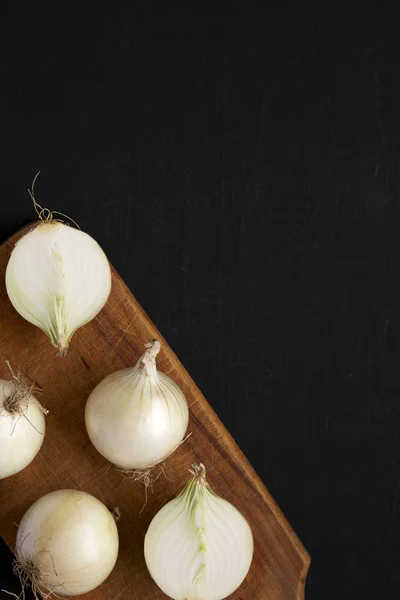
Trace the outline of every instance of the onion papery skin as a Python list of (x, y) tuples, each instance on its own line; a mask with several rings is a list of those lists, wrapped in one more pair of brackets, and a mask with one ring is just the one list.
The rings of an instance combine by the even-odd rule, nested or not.
[(142, 369), (140, 363), (134, 367), (120, 370), (107, 377), (94, 389), (87, 401), (85, 412), (85, 421), (88, 435), (98, 452), (119, 468), (128, 470), (149, 468), (164, 460), (176, 449), (183, 440), (187, 427), (189, 414), (186, 400), (182, 392), (172, 379), (155, 369), (148, 374)]
[(118, 554), (118, 531), (112, 514), (98, 499), (87, 493), (75, 490), (57, 490), (42, 497), (30, 507), (23, 517), (18, 530), (16, 544), (16, 556), (21, 565), (31, 565), (40, 573), (39, 582), (41, 588), (62, 596), (85, 594), (99, 586), (110, 574), (116, 562)]
[(44, 411), (37, 399), (32, 394), (27, 393), (26, 398), (22, 399), (18, 411), (11, 413), (5, 408), (5, 404), (10, 394), (14, 391), (16, 384), (12, 381), (0, 379), (0, 479), (11, 476), (21, 471), (31, 463), (40, 451), (45, 435), (45, 424)]

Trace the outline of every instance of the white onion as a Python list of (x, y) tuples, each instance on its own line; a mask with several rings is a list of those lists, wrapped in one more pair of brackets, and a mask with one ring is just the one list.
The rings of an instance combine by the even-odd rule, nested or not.
[(45, 495), (32, 505), (24, 516), (19, 526), (16, 543), (16, 551), (17, 561), (13, 569), (22, 578), (28, 576), (32, 589), (37, 593), (50, 591), (60, 595), (79, 595), (90, 591), (102, 583), (112, 571), (118, 557), (118, 532), (113, 516), (99, 500), (85, 492), (73, 490), (58, 490)]
[(6, 275), (6, 286), (8, 295), (14, 307), (26, 320), (40, 328), (48, 335), (53, 345), (59, 349), (60, 356), (66, 353), (72, 335), (77, 329), (94, 318), (104, 305), (109, 295), (111, 287), (111, 273), (108, 261), (103, 251), (94, 239), (85, 233), (59, 222), (50, 220), (41, 222), (32, 230), (20, 239), (13, 250), (7, 266)]
[(148, 468), (163, 460), (177, 448), (183, 439), (188, 423), (188, 406), (182, 391), (170, 378), (156, 369), (155, 357), (160, 348), (159, 341), (153, 340), (147, 347), (147, 351), (141, 356), (135, 367), (120, 370), (108, 376), (93, 390), (86, 403), (85, 420), (88, 434), (95, 448), (112, 463), (121, 468), (127, 470)]
[(47, 412), (25, 386), (17, 381), (7, 381), (0, 378), (0, 479), (10, 476), (22, 470), (31, 463), (39, 451), (44, 440), (45, 430), (45, 421), (44, 416)]
[(253, 551), (253, 539), (251, 530), (246, 520), (234, 506), (214, 493), (206, 482), (204, 465), (200, 464), (192, 467), (193, 477), (178, 497), (166, 504), (154, 517), (145, 536), (144, 550), (146, 563), (151, 576), (164, 593), (175, 600), (221, 600), (231, 594), (240, 586), (247, 574), (252, 561)]

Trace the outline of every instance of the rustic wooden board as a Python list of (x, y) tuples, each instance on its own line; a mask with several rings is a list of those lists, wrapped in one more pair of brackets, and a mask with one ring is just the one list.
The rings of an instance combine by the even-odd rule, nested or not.
[[(150, 579), (143, 557), (143, 542), (146, 529), (157, 510), (180, 491), (187, 479), (190, 463), (201, 460), (206, 466), (210, 483), (217, 493), (233, 503), (248, 519), (253, 531), (255, 543), (254, 560), (246, 581), (229, 599), (234, 600), (300, 600), (304, 598), (304, 586), (310, 558), (263, 484), (186, 371), (114, 269), (112, 291), (106, 306), (96, 319), (75, 333), (66, 358), (58, 358), (46, 335), (20, 317), (9, 303), (4, 284), (5, 269), (12, 247), (26, 229), (14, 236), (0, 248), (0, 378), (11, 378), (4, 360), (9, 360), (15, 369), (19, 369), (42, 389), (41, 402), (49, 411), (45, 441), (37, 458), (21, 473), (0, 481), (0, 532), (10, 547), (14, 549), (16, 525), (29, 506), (42, 495), (59, 488), (77, 488), (93, 494), (110, 507), (119, 506), (122, 516), (119, 523), (120, 553), (116, 567), (106, 582), (81, 599), (101, 600), (136, 599), (146, 600), (167, 598)], [(155, 337), (161, 341), (162, 349), (157, 360), (158, 368), (175, 380), (185, 393), (190, 409), (189, 438), (165, 463), (166, 479), (162, 474), (155, 484), (143, 512), (144, 488), (138, 483), (124, 479), (91, 445), (84, 426), (84, 408), (87, 397), (96, 384), (113, 371), (134, 364), (142, 352), (146, 342)]]

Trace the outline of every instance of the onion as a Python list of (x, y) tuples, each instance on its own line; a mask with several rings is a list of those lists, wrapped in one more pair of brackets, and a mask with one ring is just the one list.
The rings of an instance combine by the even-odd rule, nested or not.
[(155, 357), (160, 349), (160, 344), (156, 339), (146, 345), (147, 349), (138, 361), (135, 367), (120, 370), (106, 377), (93, 391), (87, 401), (85, 412), (85, 421), (88, 434), (95, 448), (112, 463), (121, 468), (127, 470), (148, 468), (162, 461), (174, 451), (182, 441), (188, 424), (188, 406), (182, 391), (170, 378), (156, 369)]
[(111, 572), (116, 562), (118, 553), (118, 531), (112, 514), (98, 499), (82, 491), (70, 490), (58, 490), (45, 495), (32, 505), (23, 517), (18, 529), (16, 544), (16, 553), (17, 559), (14, 564), (14, 571), (20, 578), (23, 584), (29, 582), (36, 599), (40, 593), (47, 596), (49, 592), (60, 595), (78, 595), (91, 591), (102, 583)]
[(58, 350), (60, 356), (65, 355), (72, 335), (78, 328), (92, 320), (102, 308), (107, 300), (111, 287), (111, 273), (108, 261), (103, 251), (94, 239), (85, 233), (48, 217), (20, 239), (13, 250), (6, 269), (6, 287), (10, 301), (21, 316), (44, 331)]
[(27, 387), (19, 376), (13, 381), (0, 380), (0, 480), (19, 472), (32, 462), (39, 451), (44, 440), (45, 430), (45, 423), (44, 414), (48, 414), (31, 392), (32, 388)]
[(204, 464), (191, 466), (193, 476), (179, 496), (168, 503), (154, 516), (145, 537), (144, 550), (146, 563), (151, 576), (164, 593), (175, 600), (221, 600), (231, 594), (241, 585), (251, 565), (253, 553), (253, 539), (251, 530), (246, 520), (234, 506), (214, 493), (206, 481)]

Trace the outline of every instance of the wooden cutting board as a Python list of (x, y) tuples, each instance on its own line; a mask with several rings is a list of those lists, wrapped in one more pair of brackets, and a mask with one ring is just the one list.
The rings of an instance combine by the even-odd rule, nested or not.
[[(48, 411), (45, 441), (37, 458), (21, 473), (0, 481), (0, 531), (10, 548), (14, 550), (16, 525), (30, 505), (44, 494), (56, 489), (71, 488), (83, 490), (94, 495), (110, 508), (118, 506), (121, 512), (119, 524), (120, 552), (116, 567), (108, 579), (97, 589), (81, 597), (93, 600), (153, 600), (166, 598), (151, 579), (146, 568), (143, 556), (144, 535), (152, 518), (159, 509), (179, 492), (189, 477), (189, 468), (192, 462), (202, 462), (206, 465), (209, 482), (216, 492), (234, 504), (247, 518), (253, 530), (255, 544), (254, 559), (249, 574), (240, 588), (228, 598), (232, 600), (300, 600), (304, 598), (305, 580), (310, 561), (307, 553), (261, 481), (184, 368), (114, 269), (112, 273), (112, 291), (106, 306), (98, 316), (74, 335), (66, 358), (58, 358), (46, 335), (20, 317), (9, 302), (4, 283), (5, 268), (14, 244), (30, 228), (24, 228), (0, 247), (0, 378), (11, 379), (6, 360), (43, 390), (39, 400)], [(158, 369), (169, 375), (183, 390), (190, 408), (189, 437), (164, 464), (164, 472), (153, 485), (144, 508), (144, 488), (140, 483), (127, 480), (96, 451), (89, 441), (84, 424), (84, 410), (86, 399), (94, 387), (106, 376), (116, 370), (134, 364), (143, 351), (145, 345), (152, 337), (161, 340), (161, 351), (157, 359)]]

